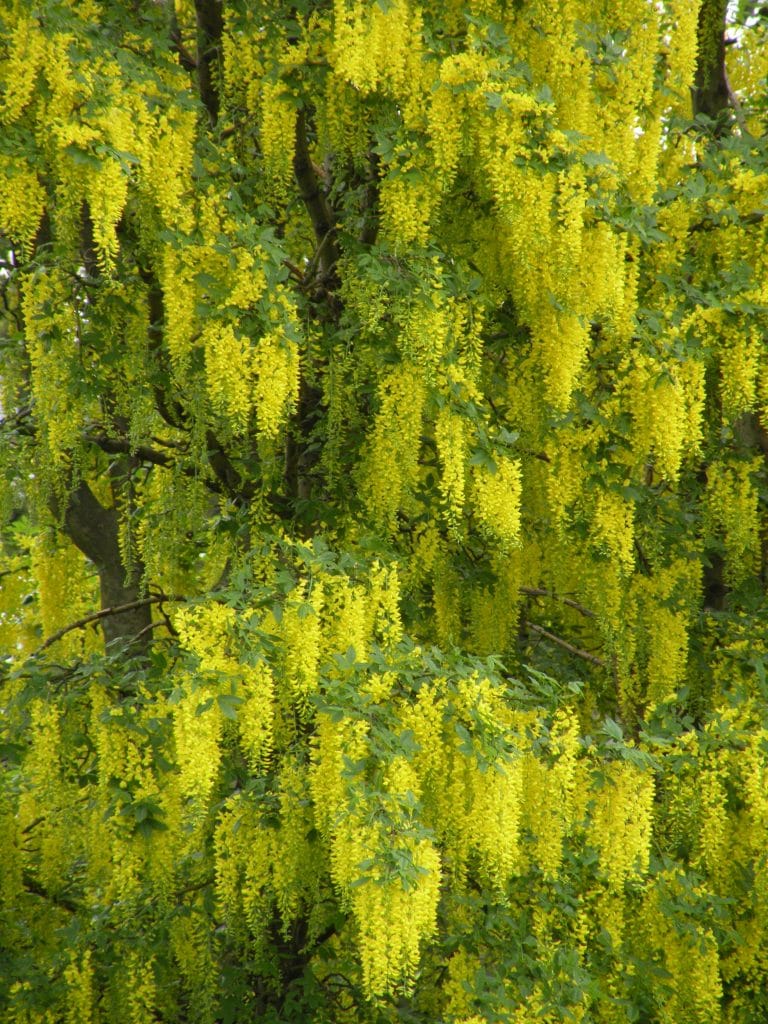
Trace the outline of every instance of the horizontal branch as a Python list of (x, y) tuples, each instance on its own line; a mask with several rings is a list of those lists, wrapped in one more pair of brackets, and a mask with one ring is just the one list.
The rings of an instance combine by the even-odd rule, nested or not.
[(176, 601), (183, 600), (183, 598), (161, 594), (106, 608), (89, 614), (73, 622), (57, 631), (45, 640), (43, 644), (34, 651), (32, 656), (36, 657), (46, 649), (70, 632), (84, 627), (103, 618), (119, 614), (153, 604), (161, 604), (168, 601)]
[(87, 434), (85, 440), (95, 444), (103, 451), (108, 454), (127, 454), (135, 457), (141, 461), (167, 468), (173, 465), (172, 460), (165, 454), (147, 446), (133, 446), (129, 440), (109, 437), (105, 434)]
[(570, 598), (556, 593), (556, 592), (540, 588), (522, 586), (518, 588), (520, 593), (527, 596), (546, 597), (559, 601), (577, 611), (584, 616), (590, 618), (596, 618), (596, 613)]
[(523, 624), (529, 629), (535, 632), (561, 647), (570, 653), (584, 660), (603, 668), (607, 667), (605, 660), (573, 645), (559, 636), (540, 626), (525, 619)]
[(46, 820), (45, 815), (37, 817), (31, 822), (21, 829), (21, 835), (26, 835), (33, 831), (35, 828)]
[(29, 872), (23, 872), (23, 885), (26, 892), (32, 895), (37, 896), (70, 913), (78, 913), (82, 908), (80, 904), (64, 895), (51, 893)]
[[(84, 434), (85, 440), (96, 445), (99, 449), (107, 454), (123, 454), (135, 457), (140, 462), (168, 469), (178, 466), (178, 462), (169, 455), (148, 446), (134, 446), (128, 439), (110, 437), (105, 434), (90, 434)], [(208, 490), (216, 494), (230, 494), (237, 489), (237, 476), (228, 458), (209, 431), (208, 441), (210, 445), (217, 445), (209, 451), (209, 462), (215, 478), (203, 477), (202, 481)], [(200, 475), (196, 466), (182, 465), (181, 472), (184, 476), (199, 479)], [(155, 439), (158, 444), (163, 444), (170, 448), (178, 448), (183, 453), (187, 450), (184, 445)]]
[[(761, 224), (768, 216), (768, 210), (755, 210), (738, 218), (738, 220), (732, 221), (728, 221), (725, 226), (736, 226)], [(711, 219), (699, 221), (689, 227), (689, 233), (693, 233), (716, 230), (724, 226), (719, 219)]]

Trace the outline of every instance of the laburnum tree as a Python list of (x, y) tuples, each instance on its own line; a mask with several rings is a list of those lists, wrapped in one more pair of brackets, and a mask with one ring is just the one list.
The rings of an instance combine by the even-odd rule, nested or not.
[(768, 650), (766, 646), (768, 330), (768, 16), (764, 5), (722, 0), (132, 0), (6, 0), (0, 13), (0, 501), (3, 522), (0, 555), (0, 1007), (8, 1024), (343, 1022), (754, 1024), (768, 1020)]

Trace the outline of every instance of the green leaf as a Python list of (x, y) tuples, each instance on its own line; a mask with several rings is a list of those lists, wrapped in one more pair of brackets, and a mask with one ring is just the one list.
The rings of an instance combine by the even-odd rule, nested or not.
[(236, 720), (237, 716), (237, 711), (240, 705), (244, 702), (244, 698), (231, 694), (220, 694), (217, 698), (219, 708), (223, 716), (230, 720)]
[(606, 717), (603, 725), (602, 732), (610, 738), (618, 742), (623, 742), (624, 734), (621, 726), (616, 721), (609, 717)]

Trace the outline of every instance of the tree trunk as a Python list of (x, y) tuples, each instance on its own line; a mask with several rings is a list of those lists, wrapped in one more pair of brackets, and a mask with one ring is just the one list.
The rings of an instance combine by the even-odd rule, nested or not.
[[(137, 580), (140, 573), (134, 572), (132, 578), (127, 578), (121, 557), (118, 536), (118, 510), (105, 508), (96, 498), (87, 483), (81, 482), (72, 494), (64, 516), (64, 530), (73, 542), (95, 565), (99, 574), (102, 611), (140, 600), (141, 596)], [(106, 644), (121, 640), (130, 641), (131, 652), (145, 655), (151, 641), (151, 609), (149, 604), (106, 616), (101, 621)]]

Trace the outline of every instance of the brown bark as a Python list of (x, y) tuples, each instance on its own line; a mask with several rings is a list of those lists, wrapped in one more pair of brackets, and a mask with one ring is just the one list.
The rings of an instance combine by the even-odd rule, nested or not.
[[(86, 482), (81, 481), (71, 495), (63, 519), (64, 530), (72, 541), (95, 565), (99, 575), (101, 608), (105, 609), (139, 602), (142, 596), (136, 578), (127, 579), (121, 556), (118, 538), (118, 514), (115, 508), (107, 509), (99, 502)], [(151, 640), (151, 607), (147, 604), (140, 605), (104, 618), (101, 623), (106, 644), (122, 639), (130, 641), (134, 654), (146, 653)]]
[[(722, 121), (722, 116), (732, 104), (732, 94), (728, 80), (725, 59), (726, 49), (725, 30), (728, 0), (704, 0), (699, 12), (697, 64), (694, 86), (692, 91), (693, 115), (704, 114), (715, 121)], [(727, 129), (722, 123), (718, 135)]]
[(197, 72), (200, 97), (208, 112), (211, 124), (215, 125), (218, 119), (220, 104), (216, 79), (220, 62), (221, 39), (223, 30), (223, 5), (221, 0), (195, 0), (195, 6), (197, 29)]

